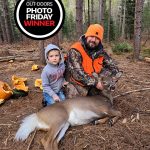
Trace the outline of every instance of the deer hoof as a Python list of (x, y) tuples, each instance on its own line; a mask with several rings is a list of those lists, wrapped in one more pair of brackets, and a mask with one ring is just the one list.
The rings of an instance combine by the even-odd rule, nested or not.
[(113, 123), (113, 119), (111, 118), (109, 118), (108, 123), (110, 127), (112, 127), (114, 122)]

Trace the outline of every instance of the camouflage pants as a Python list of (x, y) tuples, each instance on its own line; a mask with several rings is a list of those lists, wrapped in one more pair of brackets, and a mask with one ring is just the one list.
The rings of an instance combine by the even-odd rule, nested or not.
[(74, 83), (72, 83), (74, 84), (70, 83), (65, 87), (64, 91), (67, 99), (68, 98), (72, 98), (78, 96), (85, 96), (90, 95), (88, 96), (97, 95), (101, 93), (101, 91), (93, 87), (84, 87)]

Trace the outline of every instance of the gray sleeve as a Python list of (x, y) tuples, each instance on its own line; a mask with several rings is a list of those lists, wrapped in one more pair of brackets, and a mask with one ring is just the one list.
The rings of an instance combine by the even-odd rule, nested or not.
[(46, 72), (44, 70), (41, 75), (42, 82), (43, 92), (47, 93), (51, 96), (57, 95), (52, 89), (50, 85), (48, 77)]

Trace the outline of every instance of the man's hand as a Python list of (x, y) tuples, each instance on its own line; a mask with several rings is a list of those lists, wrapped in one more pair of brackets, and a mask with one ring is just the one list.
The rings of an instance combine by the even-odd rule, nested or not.
[(53, 95), (55, 96), (52, 96), (55, 102), (60, 102), (60, 99), (57, 95)]
[(97, 89), (102, 90), (104, 89), (103, 84), (99, 81), (96, 86)]
[(64, 82), (63, 83), (63, 87), (64, 87), (70, 83), (66, 81)]

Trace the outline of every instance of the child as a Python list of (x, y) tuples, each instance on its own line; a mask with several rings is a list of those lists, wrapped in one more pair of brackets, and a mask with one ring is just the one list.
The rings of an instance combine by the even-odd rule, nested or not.
[(62, 90), (62, 88), (67, 82), (66, 83), (63, 76), (65, 69), (64, 60), (62, 55), (61, 54), (60, 50), (56, 45), (50, 44), (46, 47), (45, 52), (45, 57), (47, 64), (44, 68), (41, 75), (42, 80), (43, 92), (45, 106), (53, 104), (53, 103), (65, 100), (65, 96)]

